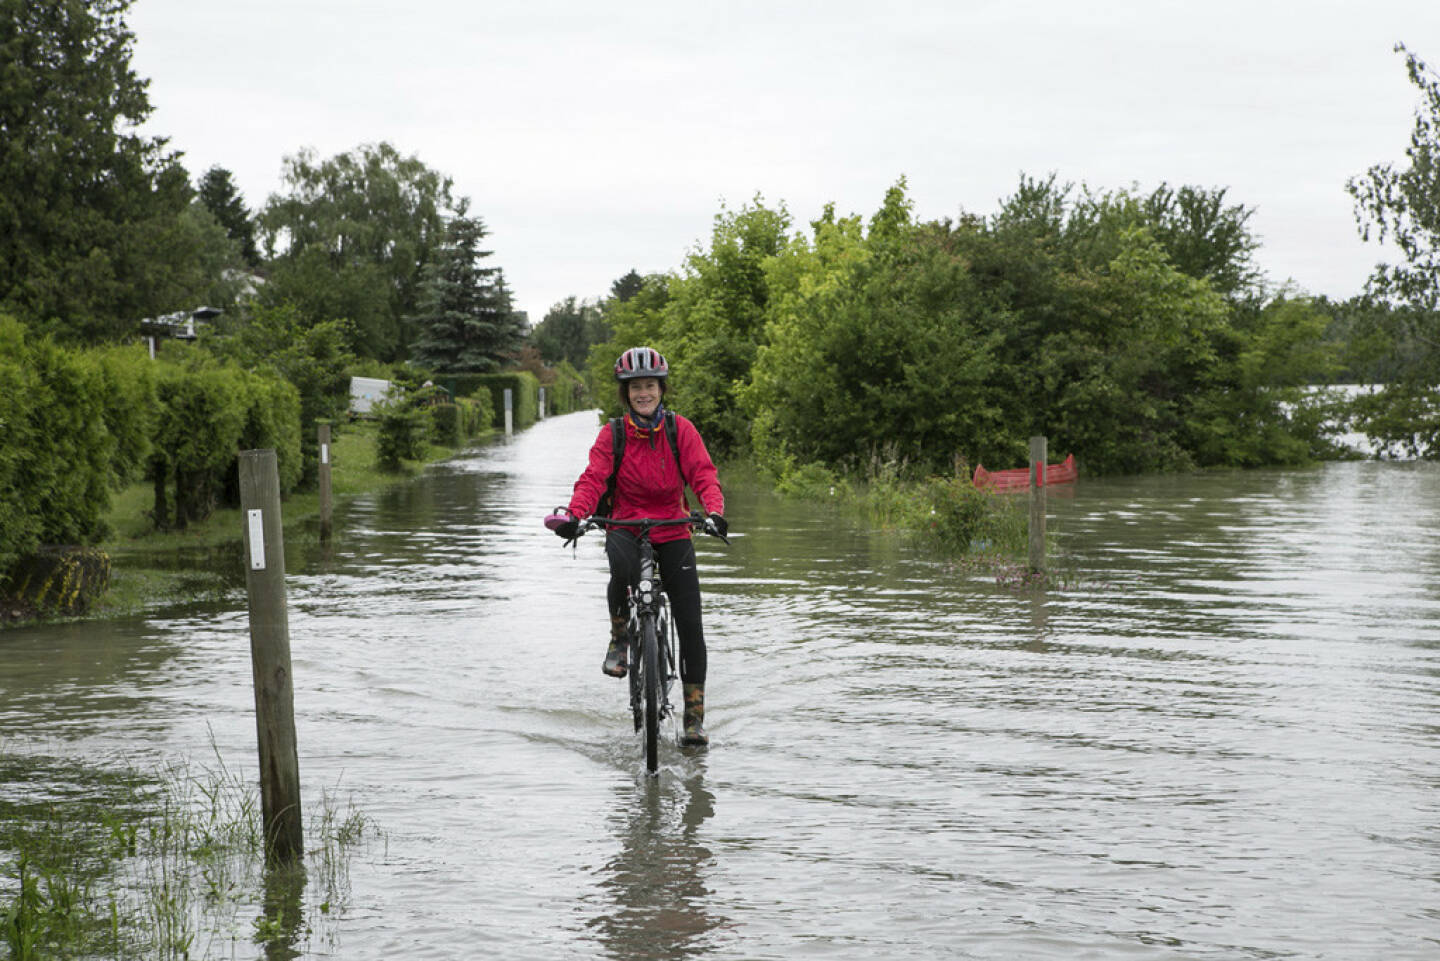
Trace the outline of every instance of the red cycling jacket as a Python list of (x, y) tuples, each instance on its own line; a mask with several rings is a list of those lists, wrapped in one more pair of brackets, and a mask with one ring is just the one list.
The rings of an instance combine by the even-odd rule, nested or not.
[[(662, 424), (653, 430), (636, 427), (628, 416), (624, 418), (627, 439), (617, 479), (612, 517), (625, 520), (644, 518), (678, 518), (686, 516), (684, 485)], [(671, 413), (675, 417), (680, 458), (685, 474), (705, 513), (724, 514), (724, 500), (716, 469), (697, 429), (686, 417)], [(608, 484), (614, 461), (612, 431), (608, 422), (603, 425), (589, 453), (588, 465), (576, 483), (567, 510), (580, 519), (593, 513)], [(656, 528), (650, 533), (653, 544), (690, 537), (689, 527), (678, 525)]]

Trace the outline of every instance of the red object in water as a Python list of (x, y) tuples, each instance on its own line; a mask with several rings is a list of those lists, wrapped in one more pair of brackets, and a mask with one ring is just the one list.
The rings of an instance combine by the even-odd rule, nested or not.
[[(977, 465), (973, 478), (974, 485), (978, 488), (988, 488), (1000, 491), (1016, 491), (1029, 489), (1030, 467), (989, 472), (982, 466)], [(1049, 486), (1074, 482), (1079, 477), (1073, 454), (1069, 454), (1062, 463), (1048, 465), (1041, 478), (1041, 486)]]

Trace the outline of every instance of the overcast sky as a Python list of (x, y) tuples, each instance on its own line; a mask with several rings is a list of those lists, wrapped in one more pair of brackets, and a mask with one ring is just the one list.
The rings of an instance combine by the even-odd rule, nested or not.
[(1360, 240), (1344, 182), (1377, 162), (1402, 162), (1419, 99), (1393, 46), (1401, 41), (1431, 64), (1440, 64), (1440, 3), (1433, 0), (1209, 0), (1088, 3), (1083, 0), (740, 2), (385, 0), (137, 0), (130, 13), (137, 73), (149, 79), (154, 112), (144, 132), (169, 137), (194, 177), (215, 164), (229, 169), (252, 210), (279, 188), (282, 158), (310, 146), (324, 158), (383, 140), (448, 176), (490, 228), (489, 246), (532, 324), (564, 297), (598, 298), (631, 267), (644, 273), (679, 269), (688, 250), (705, 242), (721, 203), (735, 209), (757, 195), (787, 206), (800, 230), (832, 200), (840, 214), (873, 214), (888, 187), (904, 175), (920, 219), (993, 213), (1026, 173), (1107, 189), (1189, 184), (1228, 189), (1228, 199), (1254, 208), (1259, 264), (1273, 283), (1342, 298), (1358, 292), (1383, 250)]

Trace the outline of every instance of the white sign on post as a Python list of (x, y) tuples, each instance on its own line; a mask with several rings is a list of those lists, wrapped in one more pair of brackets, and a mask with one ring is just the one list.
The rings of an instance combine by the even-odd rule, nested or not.
[(265, 552), (263, 528), (263, 511), (259, 509), (248, 510), (248, 521), (251, 569), (257, 571), (265, 569)]
[(329, 464), (328, 453), (329, 444), (320, 444), (320, 457), (319, 459), (321, 464)]

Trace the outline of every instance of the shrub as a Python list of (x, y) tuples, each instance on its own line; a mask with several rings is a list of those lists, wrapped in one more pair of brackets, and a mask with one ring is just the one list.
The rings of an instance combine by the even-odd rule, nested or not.
[(777, 492), (787, 495), (811, 499), (823, 499), (836, 496), (838, 492), (844, 489), (844, 483), (836, 472), (820, 464), (811, 463), (788, 469), (778, 478), (775, 485)]
[(273, 373), (251, 373), (229, 364), (220, 364), (201, 354), (189, 353), (178, 363), (162, 360), (157, 386), (159, 409), (155, 442), (150, 465), (150, 478), (155, 485), (154, 519), (161, 528), (171, 524), (170, 493), (172, 481), (174, 494), (173, 524), (179, 528), (208, 516), (218, 504), (238, 505), (238, 452), (247, 449), (275, 448), (282, 495), (294, 489), (301, 476), (300, 401), (296, 388)]
[[(539, 383), (536, 377), (527, 371), (518, 370), (501, 373), (448, 378), (446, 384), (453, 380), (457, 385), (455, 397), (488, 393), (491, 402), (492, 424), (497, 427), (504, 427), (504, 391), (509, 388), (512, 392), (512, 416), (514, 429), (519, 430), (532, 424), (538, 419), (538, 393)], [(467, 390), (457, 389), (462, 386), (471, 388)]]
[(416, 460), (423, 459), (432, 421), (426, 408), (414, 406), (405, 399), (399, 399), (377, 405), (374, 409), (379, 421), (379, 430), (377, 440), (377, 462), (382, 469), (394, 471), (401, 469), (403, 460)]
[(1026, 518), (1018, 506), (1021, 502), (977, 489), (968, 478), (933, 478), (920, 485), (907, 526), (922, 533), (947, 553), (960, 554), (976, 551), (1006, 551), (1024, 544)]
[(115, 443), (112, 465), (112, 484), (117, 490), (143, 477), (153, 446), (154, 427), (158, 411), (156, 393), (156, 366), (143, 346), (138, 345), (106, 348), (91, 352), (91, 360), (97, 367), (104, 397), (103, 414), (106, 427)]
[(108, 507), (117, 446), (106, 425), (106, 395), (99, 367), (83, 354), (58, 348), (49, 338), (31, 341), (18, 321), (0, 317), (0, 427), (5, 441), (0, 447), (0, 563), (6, 567), (41, 544), (79, 544), (92, 542), (104, 534), (103, 514)]

